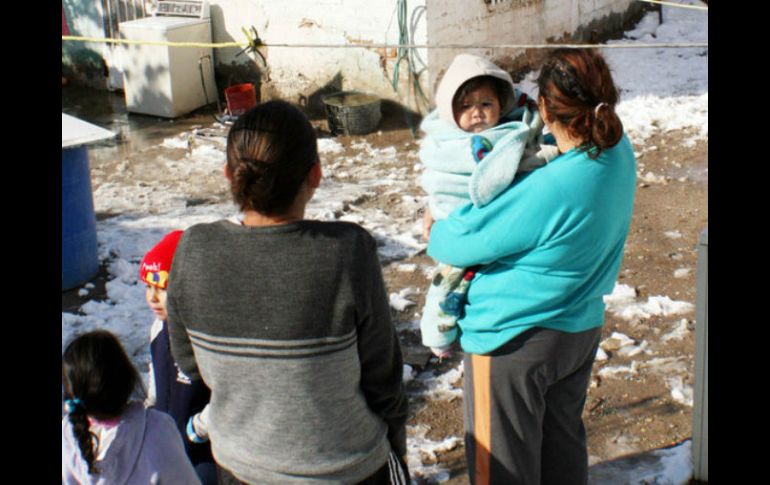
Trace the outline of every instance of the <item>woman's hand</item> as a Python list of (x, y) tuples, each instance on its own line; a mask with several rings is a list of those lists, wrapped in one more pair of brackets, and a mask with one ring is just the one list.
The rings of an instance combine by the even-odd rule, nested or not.
[(429, 241), (431, 228), (434, 222), (434, 218), (433, 218), (431, 213), (429, 207), (426, 206), (424, 210), (423, 217), (423, 231), (422, 236), (425, 241)]

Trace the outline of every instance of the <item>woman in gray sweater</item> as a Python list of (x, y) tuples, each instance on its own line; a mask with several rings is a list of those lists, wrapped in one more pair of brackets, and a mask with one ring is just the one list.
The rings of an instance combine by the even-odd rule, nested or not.
[(304, 210), (322, 180), (314, 129), (300, 110), (285, 102), (273, 101), (257, 106), (237, 119), (228, 133), (226, 174), (236, 204), (244, 214), (239, 222), (227, 220), (195, 225), (185, 231), (177, 248), (169, 280), (168, 309), (172, 353), (181, 370), (192, 378), (202, 378), (211, 390), (208, 431), (222, 483), (292, 484), (297, 483), (374, 484), (409, 483), (405, 465), (407, 400), (402, 381), (403, 365), (399, 342), (394, 329), (373, 237), (359, 226), (350, 223), (304, 220)]

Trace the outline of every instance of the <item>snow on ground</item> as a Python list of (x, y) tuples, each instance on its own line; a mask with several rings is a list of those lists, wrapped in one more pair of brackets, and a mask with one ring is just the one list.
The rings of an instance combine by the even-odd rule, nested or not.
[[(643, 458), (635, 460), (625, 460), (620, 463), (600, 464), (591, 468), (591, 485), (617, 485), (621, 483), (625, 485), (644, 485), (648, 484), (663, 485), (680, 485), (688, 483), (692, 473), (691, 453), (692, 443), (690, 439), (673, 447), (653, 451)], [(621, 433), (618, 437), (619, 442), (623, 443), (626, 437)], [(623, 481), (617, 480), (620, 475)]]
[(407, 298), (409, 297), (418, 293), (420, 293), (418, 289), (410, 287), (403, 289), (397, 293), (392, 293), (389, 295), (390, 305), (392, 308), (398, 311), (404, 311), (405, 309), (415, 305), (415, 302)]
[(447, 480), (451, 477), (449, 471), (437, 464), (429, 465), (422, 464), (428, 460), (435, 460), (437, 452), (449, 451), (462, 444), (462, 438), (458, 437), (449, 437), (439, 441), (433, 441), (425, 437), (430, 430), (427, 425), (421, 424), (414, 426), (408, 426), (407, 457), (407, 464), (412, 475), (416, 477), (421, 477), (439, 483)]
[[(604, 298), (608, 311), (632, 323), (655, 316), (675, 316), (694, 313), (694, 307), (690, 302), (674, 301), (664, 296), (651, 296), (645, 301), (638, 301), (635, 289), (627, 285), (616, 283), (613, 292)], [(681, 359), (671, 358), (656, 358), (646, 361), (634, 360), (629, 364), (601, 368), (598, 373), (600, 377), (620, 377), (637, 374), (641, 371), (652, 373), (665, 377), (664, 381), (676, 401), (689, 406), (693, 406), (692, 385), (683, 382), (683, 376), (692, 372)], [(658, 343), (664, 345), (670, 340), (682, 338), (691, 332), (687, 318), (676, 318), (669, 331), (661, 336), (658, 342), (652, 343), (646, 341), (638, 342), (624, 334), (616, 332), (599, 344), (601, 352), (596, 359), (601, 362), (607, 359), (606, 352), (614, 352), (623, 357), (631, 358), (641, 356), (656, 355)]]
[[(107, 284), (107, 300), (87, 302), (77, 314), (62, 312), (62, 348), (76, 335), (93, 328), (105, 328), (117, 334), (139, 368), (145, 372), (149, 359), (148, 338), (152, 316), (144, 301), (144, 288), (137, 280), (139, 263), (144, 253), (169, 231), (237, 215), (231, 204), (187, 206), (186, 195), (159, 185), (104, 180), (94, 192), (96, 211), (122, 214), (96, 223), (100, 259), (109, 263), (110, 280)], [(362, 224), (376, 237), (382, 262), (396, 261), (409, 257), (425, 247), (420, 239), (421, 227), (416, 217), (393, 218), (377, 208), (363, 208), (359, 203), (377, 189), (400, 196), (406, 214), (415, 214), (422, 201), (406, 189), (414, 184), (407, 172), (407, 166), (420, 166), (416, 151), (400, 156), (394, 147), (372, 148), (365, 140), (353, 145), (360, 153), (353, 157), (338, 157), (344, 148), (334, 139), (319, 139), (319, 149), (327, 175), (308, 209), (308, 217), (324, 220), (346, 220)], [(687, 128), (693, 133), (687, 144), (708, 137), (708, 48), (670, 49), (603, 49), (622, 94), (617, 110), (631, 138), (639, 143), (656, 133)], [(223, 126), (216, 125), (166, 139), (159, 147), (173, 152), (173, 156), (157, 158), (182, 179), (220, 171), (224, 158)], [(656, 13), (649, 14), (623, 39), (609, 43), (708, 42), (708, 12), (663, 7), (663, 24)], [(662, 339), (679, 338), (687, 332), (687, 321), (680, 316), (693, 311), (691, 303), (673, 301), (666, 296), (654, 296), (638, 302), (633, 288), (618, 284), (607, 298), (608, 310), (630, 320), (656, 315), (679, 316), (676, 326)], [(655, 452), (661, 456), (658, 469), (630, 471), (626, 483), (684, 483), (692, 471), (689, 442), (678, 447)], [(652, 369), (666, 376), (673, 398), (692, 406), (692, 389), (680, 377), (687, 371), (684, 361), (662, 357), (644, 363), (636, 360), (625, 366), (601, 369), (600, 376), (611, 377)], [(434, 466), (424, 466), (421, 456), (458, 445), (460, 436), (435, 443), (425, 438), (428, 429), (409, 429), (409, 462), (412, 472), (437, 482), (449, 477), (446, 471)], [(405, 368), (405, 377), (417, 380), (428, 399), (449, 399), (461, 396), (461, 390), (453, 386), (463, 373), (461, 367), (438, 376), (423, 374), (415, 376), (412, 368)], [(615, 335), (619, 347), (630, 356), (653, 352), (648, 342), (635, 342), (630, 336)], [(410, 306), (409, 293), (391, 294), (391, 305), (400, 310)], [(520, 85), (523, 90), (536, 96), (535, 73), (530, 73)], [(639, 175), (650, 183), (661, 183), (653, 173)], [(415, 265), (402, 265), (398, 271), (416, 271)], [(88, 283), (79, 292), (87, 293), (94, 287)], [(685, 267), (674, 277), (685, 276)], [(677, 237), (675, 228), (666, 236)], [(394, 168), (396, 160), (403, 168)]]
[[(413, 476), (427, 479), (433, 482), (441, 482), (449, 479), (449, 471), (439, 464), (425, 465), (425, 461), (434, 462), (437, 452), (452, 450), (463, 442), (463, 438), (459, 436), (450, 436), (438, 441), (434, 441), (426, 437), (431, 428), (425, 423), (407, 427), (408, 440), (407, 445), (407, 463)], [(437, 374), (430, 370), (426, 370), (411, 379), (417, 382), (419, 390), (411, 392), (432, 400), (450, 400), (462, 398), (462, 389), (457, 387), (463, 375), (463, 366), (461, 362), (456, 368), (442, 374)]]
[(424, 371), (415, 378), (422, 386), (421, 394), (425, 397), (434, 399), (451, 400), (455, 398), (462, 397), (462, 389), (455, 386), (463, 375), (463, 366), (461, 362), (456, 368), (442, 374), (436, 375), (431, 371)]
[[(683, 129), (691, 129), (695, 132), (689, 143), (708, 137), (708, 48), (681, 48), (677, 49), (605, 49), (604, 52), (620, 92), (620, 101), (617, 111), (631, 137), (640, 142), (655, 133)], [(695, 10), (663, 7), (663, 24), (659, 23), (658, 13), (648, 13), (634, 31), (627, 32), (624, 39), (608, 42), (608, 44), (647, 43), (708, 43), (708, 13)], [(684, 3), (701, 4), (695, 0)]]

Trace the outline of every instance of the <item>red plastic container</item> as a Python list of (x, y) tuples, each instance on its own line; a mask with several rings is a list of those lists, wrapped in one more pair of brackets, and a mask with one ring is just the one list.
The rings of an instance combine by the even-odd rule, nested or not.
[(233, 116), (239, 116), (253, 107), (257, 105), (255, 86), (250, 83), (246, 83), (227, 87), (224, 92), (228, 111)]

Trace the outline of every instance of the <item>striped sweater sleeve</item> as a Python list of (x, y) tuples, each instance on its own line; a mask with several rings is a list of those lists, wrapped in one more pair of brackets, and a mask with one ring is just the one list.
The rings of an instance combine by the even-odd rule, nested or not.
[(173, 280), (182, 281), (185, 268), (186, 239), (184, 233), (176, 249), (169, 278), (167, 298), (168, 325), (171, 353), (180, 370), (192, 380), (201, 379), (190, 339), (186, 329), (187, 323), (183, 319), (179, 311), (177, 302), (184, 290), (180, 285), (173, 284)]
[(361, 364), (361, 387), (370, 408), (388, 424), (388, 436), (392, 449), (401, 457), (406, 455), (406, 425), (408, 410), (408, 400), (403, 384), (403, 359), (399, 341), (394, 326), (391, 321), (389, 304), (378, 258), (374, 239), (370, 237), (363, 257), (363, 283), (359, 294), (361, 299), (358, 332), (358, 351)]

